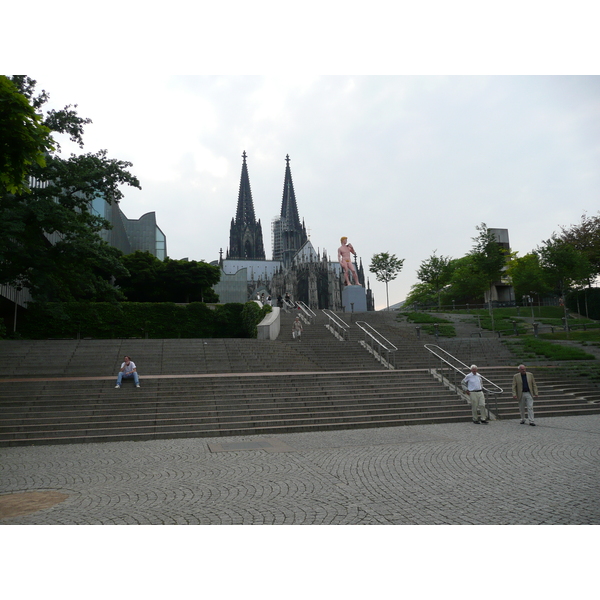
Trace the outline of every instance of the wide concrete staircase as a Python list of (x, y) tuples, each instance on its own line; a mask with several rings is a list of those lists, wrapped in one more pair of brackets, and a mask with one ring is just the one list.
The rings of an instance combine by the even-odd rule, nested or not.
[(410, 424), (465, 420), (469, 414), (465, 403), (442, 387), (434, 385), (426, 372), (375, 371), (367, 373), (313, 373), (309, 376), (291, 373), (258, 376), (230, 375), (170, 379), (144, 378), (142, 389), (126, 383), (121, 390), (115, 390), (113, 385), (86, 385), (87, 389), (79, 382), (11, 383), (7, 383), (2, 395), (1, 444), (5, 445), (159, 439), (164, 438), (254, 434)]
[[(484, 375), (505, 389), (497, 401), (499, 418), (518, 418), (518, 408), (509, 391), (516, 362), (497, 340), (462, 339), (441, 341), (422, 333), (418, 339), (414, 325), (398, 322), (394, 313), (381, 312), (339, 315), (349, 326), (348, 341), (338, 341), (326, 327), (327, 319), (320, 311), (313, 323), (305, 325), (301, 341), (292, 340), (291, 325), (296, 313), (283, 314), (280, 338), (274, 341), (227, 339), (0, 341), (0, 446), (256, 434), (464, 421), (471, 419), (470, 405), (451, 388), (437, 381), (429, 371), (437, 365), (423, 344), (438, 343), (467, 363), (476, 362)], [(536, 417), (600, 412), (600, 388), (567, 382), (553, 375), (549, 367), (530, 368), (538, 380), (541, 396), (536, 402)], [(367, 321), (398, 348), (394, 358), (395, 370), (388, 370), (358, 343), (365, 338), (355, 321)], [(116, 375), (124, 354), (131, 355), (139, 368), (142, 388), (137, 389), (127, 381), (120, 390), (114, 388)], [(495, 413), (496, 403), (488, 397), (488, 404)]]

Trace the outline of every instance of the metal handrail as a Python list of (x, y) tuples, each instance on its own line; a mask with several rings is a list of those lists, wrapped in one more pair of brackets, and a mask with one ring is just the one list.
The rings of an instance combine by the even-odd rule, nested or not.
[(316, 317), (316, 313), (302, 301), (296, 301), (296, 306), (304, 312), (310, 322), (314, 322), (314, 321)]
[[(453, 372), (454, 378), (454, 382), (450, 383), (450, 377), (446, 378), (450, 386), (454, 386), (456, 393), (461, 387), (462, 380), (467, 375), (460, 368), (454, 365), (435, 350), (436, 349), (462, 366), (467, 372), (470, 371), (470, 367), (442, 348), (436, 345), (430, 344), (424, 344), (425, 349), (429, 351), (431, 355), (435, 356), (441, 361), (440, 376), (442, 383), (444, 379), (443, 365), (446, 364), (450, 370), (449, 375)], [(481, 387), (486, 393), (491, 394), (494, 399), (496, 415), (498, 416), (498, 407), (497, 396), (503, 393), (503, 389), (482, 375), (479, 376), (494, 388), (489, 388), (484, 385)], [(456, 378), (457, 372), (462, 377), (459, 383)]]
[[(395, 369), (395, 361), (391, 360), (390, 352), (396, 352), (398, 348), (369, 324), (363, 321), (356, 321), (355, 324), (364, 332), (365, 336), (363, 342), (366, 349), (368, 347), (367, 336), (370, 338), (370, 350), (375, 356), (379, 356), (382, 362), (386, 361), (386, 366), (391, 369)], [(383, 354), (380, 350), (385, 350), (387, 354), (387, 359), (383, 359)], [(379, 350), (376, 352), (374, 344), (378, 345)], [(376, 335), (381, 339), (377, 339)], [(368, 331), (369, 328), (372, 331)], [(385, 343), (381, 341), (383, 339)]]
[(368, 331), (365, 326), (374, 332), (378, 336), (388, 344), (389, 344), (389, 347), (384, 344), (379, 342), (384, 349), (392, 351), (397, 351), (398, 349), (396, 346), (376, 330), (369, 324), (363, 321), (356, 321), (355, 324), (360, 328), (368, 335), (374, 338), (373, 334)]
[[(424, 347), (432, 354), (438, 358), (464, 377), (469, 373), (470, 367), (448, 352), (439, 346), (431, 344), (425, 344)], [(504, 390), (499, 386), (480, 374), (480, 377), (496, 389), (489, 389), (484, 386), (483, 389), (487, 392), (493, 394), (502, 394)], [(431, 348), (435, 348), (458, 363), (466, 369), (467, 373), (463, 373), (460, 368), (452, 364), (434, 350)]]
[(348, 340), (348, 335), (349, 325), (340, 318), (332, 311), (328, 309), (322, 309), (322, 313), (327, 316), (329, 320), (325, 327), (331, 328), (333, 333), (336, 334), (344, 340)]
[(285, 298), (283, 299), (282, 300), (283, 308), (284, 312), (289, 312), (290, 309), (294, 309), (296, 308), (296, 304), (292, 302), (288, 302)]

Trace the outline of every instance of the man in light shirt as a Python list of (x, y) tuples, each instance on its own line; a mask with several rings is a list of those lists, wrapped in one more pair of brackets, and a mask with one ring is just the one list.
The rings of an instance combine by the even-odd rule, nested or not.
[(121, 387), (122, 379), (125, 378), (133, 378), (136, 388), (140, 388), (139, 382), (139, 378), (136, 367), (135, 363), (131, 360), (129, 356), (125, 356), (119, 372), (115, 388), (118, 389)]
[[(468, 395), (471, 402), (473, 423), (478, 424), (488, 424), (486, 405), (485, 404), (485, 397), (483, 391), (483, 383), (482, 378), (478, 373), (478, 367), (472, 364), (470, 368), (471, 372), (462, 380), (462, 387)], [(481, 416), (480, 418), (478, 415), (478, 410)]]

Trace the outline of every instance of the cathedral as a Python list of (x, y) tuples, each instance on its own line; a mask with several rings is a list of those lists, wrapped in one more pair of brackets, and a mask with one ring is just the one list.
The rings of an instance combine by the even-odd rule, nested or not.
[[(350, 310), (342, 305), (344, 281), (341, 267), (336, 256), (330, 261), (325, 251), (321, 254), (315, 250), (307, 235), (306, 226), (300, 220), (292, 178), (289, 155), (285, 157), (286, 164), (280, 214), (271, 222), (272, 260), (266, 260), (261, 220), (256, 220), (247, 163), (247, 155), (244, 150), (236, 213), (230, 224), (229, 246), (224, 259), (222, 249), (219, 260), (212, 263), (221, 266), (221, 281), (214, 288), (221, 302), (243, 302), (264, 294), (273, 298), (289, 294), (293, 300), (302, 301), (312, 309)], [(375, 310), (372, 292), (367, 281), (365, 290), (367, 310)], [(361, 259), (359, 266), (355, 264), (363, 289), (365, 286), (365, 275)]]

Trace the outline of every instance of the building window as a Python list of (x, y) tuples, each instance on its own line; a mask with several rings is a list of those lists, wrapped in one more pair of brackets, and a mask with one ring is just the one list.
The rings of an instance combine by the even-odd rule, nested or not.
[(155, 240), (156, 246), (156, 257), (161, 261), (166, 258), (166, 240), (165, 236), (161, 230), (156, 226), (156, 236)]

